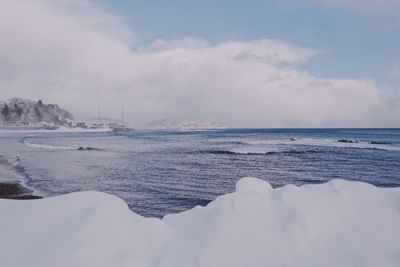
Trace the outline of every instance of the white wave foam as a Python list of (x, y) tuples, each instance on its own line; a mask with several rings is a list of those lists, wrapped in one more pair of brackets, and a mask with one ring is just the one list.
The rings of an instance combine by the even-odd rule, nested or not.
[(244, 147), (238, 147), (228, 150), (230, 152), (237, 154), (261, 154), (274, 153), (278, 153), (282, 151), (282, 150), (276, 147), (267, 147), (253, 146), (255, 147), (250, 146), (246, 146)]
[(26, 140), (26, 138), (23, 138), (22, 141), (23, 144), (29, 147), (36, 148), (54, 150), (71, 150), (90, 151), (94, 150), (98, 151), (102, 149), (100, 149), (91, 147), (75, 146), (66, 146), (52, 145), (37, 143), (33, 143)]
[(22, 163), (20, 158), (17, 155), (14, 159), (7, 158), (1, 155), (0, 156), (0, 182), (10, 183), (17, 183), (21, 185), (25, 190), (22, 194), (28, 193), (32, 193), (38, 196), (42, 195), (40, 191), (28, 185), (27, 183), (30, 178), (25, 168)]
[(34, 148), (48, 149), (55, 150), (77, 150), (78, 148), (70, 146), (62, 146), (50, 145), (35, 143), (33, 143), (25, 141), (23, 142), (26, 146)]

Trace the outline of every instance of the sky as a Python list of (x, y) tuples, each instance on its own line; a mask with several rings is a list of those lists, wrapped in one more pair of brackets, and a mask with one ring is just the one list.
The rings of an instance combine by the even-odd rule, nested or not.
[(396, 0), (224, 0), (214, 1), (74, 0), (0, 0), (0, 99), (5, 100), (14, 96), (58, 104), (70, 110), (78, 120), (96, 116), (99, 106), (103, 117), (119, 117), (122, 104), (125, 108), (125, 116), (132, 127), (149, 121), (166, 118), (177, 119), (211, 120), (235, 127), (400, 127), (400, 1)]

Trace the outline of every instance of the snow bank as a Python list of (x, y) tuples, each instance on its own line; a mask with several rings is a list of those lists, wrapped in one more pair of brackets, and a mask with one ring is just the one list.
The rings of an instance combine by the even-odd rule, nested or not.
[(244, 178), (237, 183), (236, 192), (219, 197), (206, 207), (198, 207), (182, 213), (167, 215), (163, 220), (142, 217), (132, 212), (122, 200), (106, 194), (94, 192), (75, 193), (49, 199), (25, 201), (0, 200), (0, 266), (136, 266), (208, 266), (325, 266), (400, 266), (400, 188), (392, 189), (377, 188), (368, 184), (338, 180), (319, 185), (309, 185), (298, 187), (290, 185), (275, 190), (266, 182), (253, 178)]
[(72, 133), (97, 133), (108, 132), (112, 132), (112, 129), (108, 127), (104, 127), (91, 129), (92, 128), (86, 128), (86, 129), (78, 127), (74, 128), (60, 126), (58, 129), (54, 130), (53, 131), (53, 132)]
[(114, 131), (111, 128), (107, 127), (98, 128), (92, 129), (88, 128), (86, 129), (77, 127), (75, 128), (70, 128), (62, 126), (61, 126), (54, 130), (41, 129), (35, 130), (16, 130), (0, 129), (0, 133), (99, 133), (110, 132)]

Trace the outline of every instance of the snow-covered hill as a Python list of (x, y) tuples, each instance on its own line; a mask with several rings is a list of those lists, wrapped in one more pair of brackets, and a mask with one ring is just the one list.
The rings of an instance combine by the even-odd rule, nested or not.
[(40, 100), (36, 102), (34, 101), (18, 98), (13, 98), (5, 102), (0, 102), (0, 123), (5, 124), (18, 124), (22, 125), (42, 123), (46, 123), (56, 125), (67, 125), (74, 121), (72, 114), (66, 110), (61, 108), (55, 104), (45, 104)]
[(217, 129), (221, 129), (226, 128), (221, 124), (216, 122), (199, 120), (180, 120), (166, 119), (162, 119), (164, 120), (160, 120), (152, 121), (139, 127), (139, 128), (143, 129), (158, 130), (196, 130)]

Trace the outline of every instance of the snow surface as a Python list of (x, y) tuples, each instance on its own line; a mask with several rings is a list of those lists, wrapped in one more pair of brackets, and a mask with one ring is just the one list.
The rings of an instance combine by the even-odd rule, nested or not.
[(244, 178), (237, 183), (236, 192), (219, 197), (206, 207), (196, 207), (183, 213), (167, 215), (162, 219), (142, 217), (130, 211), (126, 203), (114, 196), (96, 192), (75, 193), (47, 199), (26, 201), (0, 200), (0, 265), (5, 267), (12, 266), (86, 266), (171, 266), (175, 267), (202, 266), (207, 267), (220, 266), (275, 266), (342, 266), (400, 266), (400, 188), (379, 188), (364, 183), (334, 180), (325, 184), (296, 187), (292, 185), (274, 189), (266, 182), (255, 178)]
[(22, 133), (20, 132), (27, 133), (76, 133), (93, 133), (112, 132), (113, 130), (114, 129), (108, 127), (94, 128), (95, 129), (88, 128), (86, 129), (78, 127), (75, 128), (60, 126), (57, 129), (53, 130), (42, 129), (34, 130), (18, 130), (0, 129), (0, 133), (4, 132), (5, 133)]

